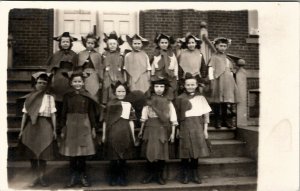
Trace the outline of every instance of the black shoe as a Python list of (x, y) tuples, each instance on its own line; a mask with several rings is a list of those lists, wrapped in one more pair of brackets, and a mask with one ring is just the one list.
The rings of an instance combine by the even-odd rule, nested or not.
[(87, 176), (85, 174), (81, 174), (80, 179), (81, 183), (83, 187), (90, 187), (91, 185), (89, 181), (88, 180)]
[(218, 120), (216, 120), (214, 124), (214, 125), (216, 129), (220, 129), (222, 126), (220, 121)]
[(119, 178), (119, 185), (123, 186), (127, 186), (128, 184), (128, 182), (126, 178), (122, 176), (120, 177)]
[(77, 177), (75, 174), (71, 176), (70, 181), (65, 187), (67, 188), (71, 188), (75, 186), (77, 182)]
[(198, 174), (198, 170), (193, 170), (193, 182), (199, 184), (203, 183), (202, 182)]
[(31, 185), (28, 186), (32, 188), (35, 187), (39, 184), (39, 179), (38, 178), (34, 180)]
[(112, 186), (116, 186), (118, 183), (117, 178), (115, 176), (111, 176), (113, 177), (110, 177), (109, 181), (109, 185)]
[(166, 184), (166, 180), (163, 178), (162, 173), (159, 173), (157, 181), (160, 185), (165, 185)]
[(143, 184), (147, 184), (151, 182), (152, 181), (154, 177), (153, 174), (148, 174), (142, 181), (141, 183)]
[(183, 175), (181, 183), (184, 184), (188, 184), (189, 182), (189, 178), (187, 172), (184, 172)]
[(45, 180), (43, 176), (42, 175), (39, 179), (39, 184), (43, 187), (48, 187), (49, 185)]
[(222, 124), (224, 127), (231, 128), (229, 129), (236, 128), (228, 122), (224, 122)]

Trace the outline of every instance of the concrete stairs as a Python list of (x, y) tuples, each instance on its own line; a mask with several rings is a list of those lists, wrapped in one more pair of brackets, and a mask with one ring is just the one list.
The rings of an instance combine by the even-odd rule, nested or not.
[[(139, 183), (141, 179), (145, 174), (145, 167), (146, 161), (139, 157), (139, 148), (136, 148), (136, 159), (128, 161), (129, 172), (128, 177), (130, 182), (128, 187), (109, 187), (106, 179), (107, 175), (108, 161), (103, 160), (102, 152), (102, 147), (98, 146), (98, 154), (88, 159), (88, 170), (93, 186), (87, 190), (178, 190), (182, 191), (189, 190), (226, 191), (244, 190), (251, 191), (256, 190), (257, 161), (247, 157), (245, 151), (246, 141), (236, 139), (238, 138), (236, 129), (229, 129), (225, 128), (217, 129), (213, 127), (209, 127), (209, 135), (212, 145), (211, 157), (199, 160), (199, 171), (204, 183), (199, 185), (192, 183), (185, 185), (178, 182), (179, 160), (175, 158), (176, 144), (170, 144), (170, 149), (173, 153), (170, 160), (166, 163), (165, 176), (168, 180), (167, 185), (162, 186), (155, 183), (144, 185)], [(14, 189), (27, 189), (32, 177), (29, 163), (24, 157), (19, 155), (17, 149), (18, 141), (17, 137), (20, 129), (21, 117), (21, 106), (17, 104), (15, 99), (28, 93), (31, 91), (31, 74), (45, 69), (41, 68), (19, 68), (17, 69), (8, 69), (7, 92), (7, 117), (8, 125), (7, 129), (8, 141), (8, 174), (9, 186)], [(51, 185), (50, 189), (62, 189), (68, 180), (68, 163), (67, 158), (57, 155), (56, 160), (48, 162), (47, 171), (47, 176)]]

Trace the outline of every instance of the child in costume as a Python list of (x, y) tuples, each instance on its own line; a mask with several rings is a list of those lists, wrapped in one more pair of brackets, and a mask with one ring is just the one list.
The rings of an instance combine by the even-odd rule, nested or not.
[[(183, 49), (184, 47), (186, 49), (181, 52), (181, 54), (179, 58), (179, 80), (184, 81), (184, 75), (185, 77), (186, 73), (191, 73), (198, 81), (199, 82), (204, 85), (206, 76), (207, 76), (207, 68), (205, 62), (204, 57), (200, 51), (200, 46), (202, 42), (201, 39), (200, 39), (193, 35), (189, 33), (188, 33), (185, 38), (183, 45)], [(184, 82), (180, 82), (183, 86)]]
[(83, 72), (88, 73), (89, 75), (85, 80), (85, 89), (91, 94), (93, 98), (99, 102), (101, 83), (100, 83), (103, 79), (103, 68), (101, 54), (94, 49), (99, 47), (99, 43), (100, 37), (95, 36), (93, 33), (89, 33), (86, 37), (82, 37), (82, 42), (86, 50), (84, 50), (78, 53), (78, 60), (77, 67), (81, 67)]
[(157, 46), (154, 55), (152, 63), (152, 68), (151, 75), (156, 77), (157, 78), (166, 78), (169, 82), (171, 87), (169, 89), (168, 97), (170, 97), (170, 99), (174, 99), (176, 94), (177, 89), (178, 71), (178, 64), (177, 59), (175, 55), (172, 50), (171, 46), (174, 42), (173, 37), (162, 34), (157, 34), (154, 41), (155, 42)]
[(76, 60), (76, 53), (72, 50), (71, 49), (73, 45), (72, 43), (73, 41), (77, 41), (77, 38), (70, 36), (69, 32), (64, 32), (63, 34), (57, 37), (54, 37), (54, 40), (59, 42), (59, 50), (56, 52), (48, 59), (47, 64), (47, 72), (51, 72), (54, 75), (52, 81), (51, 89), (53, 93), (55, 96), (55, 100), (59, 102), (62, 102), (63, 96), (70, 88), (68, 80), (61, 74), (64, 72), (72, 71), (74, 69), (74, 65), (77, 61)]
[[(131, 93), (128, 97), (132, 104), (136, 112), (137, 118), (140, 118), (142, 109), (145, 103), (145, 95), (144, 97), (145, 92), (149, 90), (150, 85), (151, 67), (148, 55), (141, 49), (149, 44), (149, 40), (145, 39), (139, 35), (136, 34), (132, 37), (126, 36), (128, 42), (132, 48), (132, 51), (126, 54), (124, 60), (124, 69), (126, 72), (127, 80)], [(135, 121), (137, 126), (140, 127), (139, 121)]]
[(155, 179), (157, 179), (157, 182), (162, 185), (167, 184), (163, 177), (163, 173), (165, 165), (165, 161), (169, 159), (169, 154), (168, 141), (174, 142), (175, 131), (175, 127), (178, 123), (175, 109), (171, 101), (166, 97), (168, 82), (166, 79), (157, 79), (154, 81), (152, 81), (151, 92), (151, 96), (146, 106), (145, 105), (142, 111), (141, 122), (141, 127), (140, 131), (138, 135), (143, 140), (142, 149), (142, 154), (146, 157), (147, 161), (147, 174), (142, 183), (146, 184), (150, 182)]
[(205, 97), (200, 94), (198, 84), (196, 77), (189, 73), (186, 73), (184, 86), (186, 91), (176, 98), (175, 102), (175, 106), (177, 111), (179, 122), (179, 131), (177, 132), (177, 136), (179, 139), (179, 158), (181, 159), (182, 179), (182, 183), (187, 184), (189, 181), (189, 171), (192, 171), (193, 176), (193, 182), (200, 184), (201, 182), (198, 173), (198, 158), (203, 157), (209, 157), (209, 148), (206, 139), (208, 139), (208, 133), (209, 113), (211, 109), (206, 100)]
[(144, 93), (149, 89), (150, 85), (150, 80), (151, 68), (148, 55), (142, 50), (142, 48), (148, 45), (149, 41), (140, 36), (136, 34), (131, 38), (127, 34), (126, 38), (128, 43), (132, 46), (133, 51), (126, 54), (124, 64), (124, 70), (127, 72), (128, 76), (127, 80), (130, 91), (134, 91), (136, 90), (140, 91)]
[(56, 117), (55, 113), (56, 111), (54, 97), (47, 92), (49, 86), (51, 81), (50, 73), (41, 72), (37, 72), (32, 75), (32, 79), (34, 87), (34, 91), (27, 95), (23, 97), (25, 100), (24, 106), (22, 112), (24, 113), (22, 119), (21, 125), (21, 129), (19, 134), (19, 138), (23, 146), (25, 145), (25, 149), (21, 149), (26, 151), (26, 153), (30, 159), (32, 169), (34, 173), (35, 179), (31, 187), (35, 186), (39, 184), (44, 187), (49, 186), (44, 177), (46, 168), (46, 161), (54, 159), (54, 152), (55, 146), (53, 141), (56, 139)]
[(62, 140), (59, 151), (62, 155), (70, 157), (70, 175), (71, 173), (70, 181), (65, 187), (74, 187), (77, 183), (77, 179), (80, 178), (81, 185), (85, 187), (89, 187), (90, 183), (87, 177), (86, 172), (86, 157), (95, 154), (95, 148), (93, 140), (96, 138), (96, 125), (97, 101), (90, 95), (88, 91), (84, 89), (84, 81), (85, 77), (82, 72), (71, 72), (67, 73), (64, 73), (67, 78), (69, 78), (73, 90), (65, 94), (63, 102), (62, 121), (64, 128), (62, 131), (61, 136)]
[(120, 38), (122, 37), (118, 37), (115, 31), (114, 31), (107, 35), (104, 33), (105, 37), (104, 41), (107, 45), (107, 48), (105, 48), (105, 51), (102, 56), (102, 59), (104, 67), (103, 87), (101, 104), (106, 105), (108, 101), (114, 97), (113, 93), (112, 92), (111, 85), (115, 85), (118, 80), (122, 83), (124, 83), (125, 82), (123, 69), (124, 60), (122, 55), (121, 55), (119, 46), (123, 44), (125, 42)]
[(210, 102), (212, 105), (213, 111), (215, 115), (215, 127), (219, 128), (222, 126), (233, 128), (234, 127), (231, 122), (227, 114), (228, 105), (232, 106), (232, 104), (239, 102), (239, 94), (238, 90), (237, 85), (234, 78), (234, 74), (236, 71), (235, 63), (234, 63), (229, 54), (226, 53), (227, 47), (231, 44), (231, 40), (223, 37), (219, 37), (214, 40), (214, 44), (216, 48), (217, 52), (213, 53), (208, 64), (209, 70), (209, 76), (211, 92)]
[(126, 162), (127, 159), (131, 159), (133, 156), (134, 143), (135, 143), (134, 127), (135, 113), (133, 108), (130, 103), (124, 100), (128, 91), (126, 85), (119, 82), (117, 82), (115, 86), (112, 87), (114, 93), (116, 97), (108, 102), (106, 110), (106, 115), (104, 119), (103, 126), (103, 133), (102, 142), (105, 143), (106, 152), (106, 156), (110, 161), (110, 176), (109, 183), (112, 187), (118, 184), (122, 186), (126, 186), (127, 182), (126, 173), (127, 173)]

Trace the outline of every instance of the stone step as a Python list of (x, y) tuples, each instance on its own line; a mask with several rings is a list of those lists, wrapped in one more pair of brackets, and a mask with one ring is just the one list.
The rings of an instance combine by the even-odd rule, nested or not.
[[(159, 185), (155, 183), (146, 184), (142, 184), (137, 181), (129, 182), (129, 185), (125, 187), (117, 186), (108, 186), (107, 182), (99, 181), (93, 177), (91, 177), (91, 181), (92, 185), (90, 188), (85, 188), (85, 190), (117, 191), (115, 190), (124, 191), (149, 191), (153, 190), (158, 191), (200, 191), (198, 190), (205, 191), (256, 191), (257, 185), (257, 178), (251, 176), (249, 177), (222, 177), (206, 178), (202, 180), (204, 182), (201, 184), (190, 183), (188, 184), (182, 184), (174, 180), (168, 181), (166, 185)], [(28, 176), (29, 170), (19, 172), (17, 176), (16, 176), (8, 182), (10, 188), (16, 190), (29, 189), (29, 185), (32, 180), (32, 176)], [(46, 189), (56, 190), (63, 189), (67, 181), (67, 177), (62, 178), (64, 179), (59, 179), (54, 176), (48, 178), (51, 185)], [(73, 189), (80, 189), (79, 186)], [(36, 188), (39, 189), (39, 187)]]
[[(220, 157), (241, 157), (245, 156), (245, 143), (241, 141), (237, 140), (211, 140), (211, 150), (210, 157), (216, 158)], [(9, 144), (8, 153), (8, 160), (13, 161), (21, 161), (26, 160), (26, 157), (19, 153), (18, 148), (18, 139), (17, 141), (18, 132), (15, 132), (14, 135), (15, 136), (13, 142), (9, 133), (8, 135)], [(172, 159), (177, 158), (178, 154), (178, 142), (174, 143), (176, 144), (169, 144), (170, 154), (171, 152), (170, 156)], [(103, 147), (98, 145), (97, 149), (97, 153), (93, 158), (93, 160), (102, 160), (103, 158)], [(136, 147), (134, 150), (134, 155), (135, 159), (139, 159), (140, 157), (140, 147)], [(63, 155), (58, 154), (58, 151), (56, 151), (55, 158), (55, 160), (66, 160), (68, 159), (62, 156)], [(100, 140), (101, 139), (101, 135), (99, 135), (98, 139)], [(138, 132), (138, 128), (136, 131), (136, 136)]]
[(26, 80), (13, 79), (11, 80), (7, 80), (7, 88), (8, 90), (25, 89), (31, 89), (32, 87), (31, 81), (30, 79)]
[(10, 80), (29, 80), (31, 79), (31, 75), (36, 72), (41, 71), (45, 71), (45, 67), (39, 67), (41, 68), (35, 67), (33, 68), (15, 68), (7, 69), (7, 79)]
[(31, 92), (33, 90), (31, 89), (11, 89), (7, 91), (7, 98), (8, 102), (16, 102), (16, 98), (17, 99)]
[[(225, 158), (205, 158), (199, 159), (199, 168), (198, 168), (200, 177), (204, 178), (219, 177), (235, 177), (256, 176), (257, 172), (257, 166), (255, 161), (249, 158), (241, 157), (227, 157)], [(87, 161), (87, 174), (92, 175), (95, 180), (104, 181), (106, 180), (109, 166), (109, 161)], [(128, 179), (131, 181), (139, 181), (145, 176), (146, 164), (146, 160), (129, 160), (127, 164), (128, 168)], [(69, 165), (68, 161), (48, 161), (47, 172), (50, 176), (55, 176), (59, 179), (63, 179), (69, 175)], [(164, 177), (169, 180), (177, 180), (179, 176), (180, 168), (180, 159), (173, 159), (166, 162), (166, 167), (164, 173)], [(19, 172), (30, 168), (29, 162), (12, 162), (8, 162), (9, 179), (13, 178), (15, 174), (19, 174)]]

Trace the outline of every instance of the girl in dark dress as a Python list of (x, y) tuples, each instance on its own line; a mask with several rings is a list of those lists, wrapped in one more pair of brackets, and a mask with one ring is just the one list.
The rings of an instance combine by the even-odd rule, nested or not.
[(55, 113), (56, 111), (54, 97), (47, 92), (48, 85), (51, 80), (50, 73), (38, 72), (32, 75), (32, 79), (34, 83), (34, 90), (29, 94), (23, 97), (25, 101), (23, 109), (23, 115), (21, 125), (21, 129), (19, 134), (19, 138), (23, 146), (25, 145), (25, 152), (31, 160), (31, 165), (35, 175), (35, 180), (31, 186), (35, 186), (39, 184), (44, 187), (48, 186), (48, 184), (44, 178), (46, 167), (46, 161), (54, 159), (54, 139), (56, 139), (56, 117)]
[(187, 73), (185, 77), (185, 92), (176, 98), (175, 103), (176, 110), (178, 114), (179, 123), (180, 125), (179, 132), (177, 132), (177, 136), (179, 139), (179, 157), (181, 160), (182, 175), (183, 175), (182, 183), (187, 184), (189, 180), (189, 172), (191, 169), (193, 176), (193, 182), (200, 184), (201, 182), (198, 173), (198, 158), (203, 157), (209, 157), (209, 150), (206, 139), (208, 139), (208, 131), (207, 131), (209, 120), (209, 113), (211, 109), (206, 100), (205, 97), (200, 94), (198, 87), (198, 83), (196, 77), (189, 73)]
[(150, 183), (152, 180), (157, 179), (158, 183), (162, 185), (167, 184), (163, 177), (163, 173), (165, 165), (165, 161), (169, 159), (169, 154), (168, 141), (174, 142), (175, 131), (175, 127), (177, 124), (177, 118), (175, 109), (171, 101), (166, 97), (168, 81), (164, 79), (157, 79), (154, 81), (152, 81), (151, 92), (151, 96), (146, 106), (143, 107), (141, 119), (141, 127), (140, 131), (138, 135), (143, 140), (142, 149), (142, 154), (147, 160), (147, 176), (143, 179), (142, 183)]
[(68, 79), (67, 79), (61, 74), (64, 72), (72, 71), (74, 68), (76, 62), (76, 56), (77, 54), (72, 50), (71, 49), (73, 45), (72, 43), (73, 41), (77, 41), (77, 38), (70, 36), (69, 32), (64, 32), (63, 34), (57, 37), (54, 37), (54, 40), (59, 42), (59, 50), (56, 52), (48, 59), (47, 64), (47, 72), (51, 72), (54, 75), (52, 79), (51, 90), (55, 96), (55, 100), (61, 102), (62, 102), (63, 96), (70, 88)]
[(119, 183), (122, 187), (127, 185), (126, 171), (127, 173), (126, 162), (127, 159), (132, 159), (133, 155), (134, 141), (135, 143), (134, 127), (135, 113), (131, 103), (124, 100), (128, 91), (126, 85), (119, 82), (117, 82), (115, 86), (112, 87), (112, 89), (116, 97), (116, 98), (109, 101), (107, 105), (106, 115), (104, 119), (103, 126), (103, 135), (102, 140), (105, 144), (106, 152), (106, 156), (110, 161), (110, 176), (109, 183), (112, 187)]
[(97, 109), (98, 105), (96, 100), (83, 88), (84, 84), (84, 74), (80, 72), (69, 72), (68, 74), (64, 73), (69, 79), (73, 90), (65, 94), (63, 102), (62, 120), (62, 124), (64, 125), (61, 135), (62, 140), (59, 151), (62, 155), (70, 157), (70, 175), (71, 173), (70, 181), (65, 187), (74, 187), (77, 183), (77, 179), (80, 178), (81, 185), (85, 187), (89, 187), (90, 183), (87, 177), (86, 172), (86, 157), (95, 154), (95, 146), (93, 141), (96, 137), (96, 121)]
[(53, 94), (56, 102), (57, 114), (57, 122), (58, 122), (57, 126), (58, 130), (62, 129), (62, 125), (59, 123), (63, 120), (60, 119), (62, 110), (62, 107), (63, 95), (67, 92), (71, 90), (71, 88), (69, 85), (69, 81), (63, 75), (64, 72), (68, 72), (73, 70), (77, 61), (77, 54), (72, 50), (71, 50), (74, 41), (77, 41), (77, 38), (70, 36), (69, 32), (65, 32), (61, 35), (52, 39), (59, 42), (58, 43), (59, 50), (54, 53), (53, 55), (48, 58), (46, 66), (47, 68), (47, 72), (49, 72), (53, 74), (53, 76), (50, 90)]

